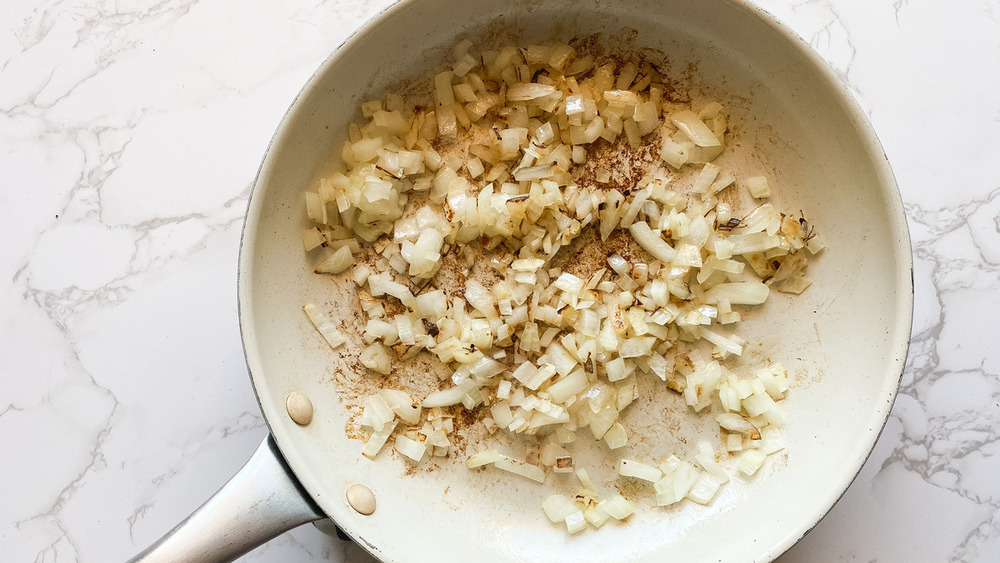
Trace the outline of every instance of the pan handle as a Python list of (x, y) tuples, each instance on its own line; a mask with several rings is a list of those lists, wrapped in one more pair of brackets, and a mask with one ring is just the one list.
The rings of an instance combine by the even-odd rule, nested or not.
[(271, 539), (299, 525), (326, 517), (294, 477), (280, 453), (272, 437), (269, 433), (249, 461), (214, 495), (185, 520), (147, 549), (132, 559), (129, 563), (162, 563), (183, 561), (190, 563), (229, 562)]

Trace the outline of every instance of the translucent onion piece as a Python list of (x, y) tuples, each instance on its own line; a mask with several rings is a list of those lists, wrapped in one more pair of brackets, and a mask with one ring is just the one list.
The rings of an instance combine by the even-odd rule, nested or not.
[(334, 350), (346, 343), (347, 337), (338, 330), (335, 327), (328, 317), (320, 311), (315, 304), (309, 303), (303, 306), (303, 310), (306, 314), (316, 329)]

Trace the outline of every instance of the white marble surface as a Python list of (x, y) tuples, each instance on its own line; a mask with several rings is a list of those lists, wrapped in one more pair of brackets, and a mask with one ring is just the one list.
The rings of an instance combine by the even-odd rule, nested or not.
[[(246, 376), (237, 323), (235, 269), (240, 226), (250, 183), (272, 131), (303, 81), (352, 29), (378, 10), (383, 0), (5, 0), (0, 6), (0, 453), (0, 561), (95, 562), (123, 560), (148, 544), (204, 500), (243, 463), (266, 432)], [(1000, 356), (995, 321), (1000, 313), (1000, 4), (997, 0), (758, 1), (809, 40), (853, 89), (880, 136), (897, 176), (908, 214), (915, 253), (916, 306), (909, 362), (892, 417), (862, 474), (825, 520), (780, 561), (1000, 561)], [(358, 548), (305, 526), (250, 553), (246, 561), (369, 561)]]

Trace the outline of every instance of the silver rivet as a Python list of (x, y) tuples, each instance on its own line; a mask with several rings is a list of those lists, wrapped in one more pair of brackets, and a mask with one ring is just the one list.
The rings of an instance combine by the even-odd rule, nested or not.
[(369, 488), (359, 483), (356, 483), (349, 486), (346, 491), (346, 500), (351, 507), (362, 515), (370, 515), (376, 510), (376, 501), (375, 496)]
[(291, 392), (286, 399), (286, 409), (291, 419), (296, 423), (303, 426), (308, 425), (311, 421), (313, 417), (313, 405), (307, 396), (299, 392)]

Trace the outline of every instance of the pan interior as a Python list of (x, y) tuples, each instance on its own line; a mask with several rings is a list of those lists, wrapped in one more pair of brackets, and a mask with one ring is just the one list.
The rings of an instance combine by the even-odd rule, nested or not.
[[(384, 561), (434, 561), (467, 557), (477, 561), (662, 561), (668, 553), (674, 560), (767, 561), (782, 553), (823, 516), (848, 486), (868, 455), (891, 407), (906, 351), (912, 302), (909, 245), (898, 194), (880, 146), (855, 104), (807, 46), (759, 10), (734, 2), (556, 0), (523, 2), (425, 0), (394, 5), (352, 38), (319, 69), (288, 112), (265, 158), (252, 195), (240, 258), (241, 326), (254, 387), (273, 434), (288, 463), (318, 504), (348, 533)], [(374, 463), (361, 456), (362, 437), (351, 431), (364, 395), (375, 383), (354, 358), (360, 342), (353, 283), (311, 273), (298, 233), (307, 225), (302, 195), (334, 161), (360, 102), (381, 95), (387, 87), (422, 81), (442, 65), (451, 46), (466, 36), (480, 47), (596, 35), (609, 45), (652, 50), (698, 101), (718, 100), (728, 107), (738, 141), (727, 163), (739, 176), (767, 172), (776, 187), (775, 207), (802, 211), (825, 237), (828, 249), (808, 270), (815, 284), (799, 297), (776, 296), (743, 329), (754, 350), (747, 360), (751, 365), (766, 356), (784, 362), (796, 379), (787, 403), (786, 452), (753, 479), (734, 478), (708, 508), (686, 502), (668, 509), (651, 508), (652, 491), (643, 492), (629, 524), (610, 524), (572, 538), (546, 520), (539, 503), (547, 494), (572, 491), (572, 481), (551, 474), (545, 486), (494, 471), (469, 472), (461, 455), (417, 468), (385, 449)], [(636, 456), (691, 452), (710, 420), (688, 417), (671, 429), (669, 408), (651, 404), (629, 415), (640, 436), (630, 452)], [(300, 308), (311, 301), (355, 331), (346, 350), (332, 351), (315, 332)], [(316, 410), (311, 425), (300, 428), (284, 412), (284, 397), (293, 390), (308, 394)], [(375, 492), (378, 508), (370, 517), (353, 512), (343, 499), (347, 485), (360, 481)], [(475, 433), (469, 432), (464, 454), (477, 452)], [(605, 495), (623, 482), (607, 478)]]

